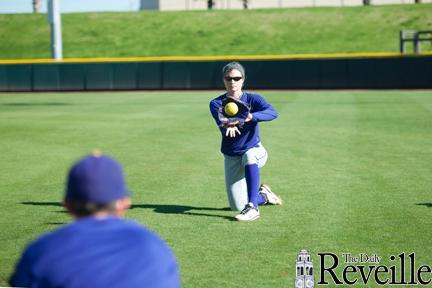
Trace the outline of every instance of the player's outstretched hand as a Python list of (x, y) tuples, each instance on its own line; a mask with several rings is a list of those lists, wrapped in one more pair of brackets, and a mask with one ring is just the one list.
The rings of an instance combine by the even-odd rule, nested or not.
[(229, 126), (226, 128), (226, 132), (225, 136), (233, 138), (234, 137), (236, 137), (236, 134), (237, 132), (239, 136), (241, 134), (237, 126)]

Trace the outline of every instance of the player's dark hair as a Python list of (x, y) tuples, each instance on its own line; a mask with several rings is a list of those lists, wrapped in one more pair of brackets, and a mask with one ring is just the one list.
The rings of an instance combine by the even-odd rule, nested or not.
[(116, 210), (116, 202), (102, 203), (86, 203), (74, 201), (71, 201), (67, 200), (67, 206), (71, 213), (77, 216), (78, 217), (83, 217), (90, 216), (94, 214), (99, 212), (103, 212), (114, 213)]
[(244, 67), (239, 63), (234, 61), (235, 62), (231, 62), (224, 66), (222, 70), (222, 75), (223, 77), (228, 73), (233, 70), (238, 70), (242, 75), (243, 79), (245, 79), (246, 78), (245, 71)]

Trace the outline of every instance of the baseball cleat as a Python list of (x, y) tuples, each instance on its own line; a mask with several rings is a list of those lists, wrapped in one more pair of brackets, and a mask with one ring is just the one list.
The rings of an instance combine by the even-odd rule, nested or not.
[(245, 207), (235, 218), (238, 221), (253, 221), (259, 218), (260, 216), (259, 210), (258, 209), (254, 207), (252, 203), (248, 203)]
[(263, 194), (267, 201), (266, 204), (277, 205), (282, 205), (283, 203), (283, 202), (282, 198), (277, 195), (273, 192), (272, 191), (268, 185), (264, 184), (263, 183), (260, 187), (260, 188), (259, 192)]

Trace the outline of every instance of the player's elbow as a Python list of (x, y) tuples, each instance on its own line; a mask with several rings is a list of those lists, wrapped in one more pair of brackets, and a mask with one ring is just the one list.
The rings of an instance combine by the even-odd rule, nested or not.
[(279, 115), (278, 114), (276, 111), (277, 110), (272, 110), (271, 113), (268, 114), (270, 117), (269, 121), (271, 121), (277, 118), (278, 118)]
[(270, 119), (269, 119), (270, 121), (275, 119), (278, 118), (278, 113), (274, 108), (274, 107), (270, 105), (267, 110), (267, 115), (268, 115)]
[(215, 109), (215, 105), (212, 100), (209, 104), (209, 108), (212, 113)]

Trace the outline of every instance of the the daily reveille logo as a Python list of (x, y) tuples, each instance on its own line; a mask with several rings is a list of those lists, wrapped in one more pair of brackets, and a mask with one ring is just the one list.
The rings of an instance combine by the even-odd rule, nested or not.
[(370, 287), (374, 287), (386, 285), (402, 285), (406, 286), (413, 285), (430, 285), (432, 281), (432, 269), (431, 265), (422, 263), (423, 264), (416, 263), (416, 256), (414, 252), (408, 253), (402, 252), (395, 255), (384, 256), (376, 254), (361, 253), (357, 254), (351, 253), (344, 253), (338, 254), (330, 252), (321, 252), (317, 254), (319, 260), (318, 267), (314, 267), (310, 255), (306, 249), (300, 251), (296, 260), (296, 269), (295, 288), (311, 288), (315, 286), (340, 285), (346, 286), (351, 285)]

